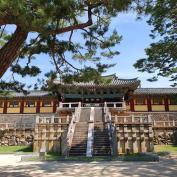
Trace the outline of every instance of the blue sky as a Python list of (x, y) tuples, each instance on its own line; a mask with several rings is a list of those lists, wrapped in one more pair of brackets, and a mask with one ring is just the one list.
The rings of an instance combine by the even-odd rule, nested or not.
[[(136, 14), (132, 13), (121, 13), (116, 17), (112, 19), (112, 24), (111, 22), (110, 30), (116, 29), (117, 30), (119, 34), (123, 36), (123, 40), (121, 42), (116, 48), (120, 53), (121, 54), (117, 56), (110, 62), (116, 63), (115, 67), (110, 69), (107, 73), (108, 74), (116, 73), (119, 78), (126, 78), (126, 79), (139, 77), (137, 78), (142, 81), (141, 82), (141, 87), (169, 87), (172, 83), (168, 81), (168, 78), (160, 78), (159, 81), (155, 82), (149, 82), (146, 80), (152, 76), (152, 75), (145, 73), (141, 73), (136, 70), (133, 66), (137, 59), (145, 57), (145, 54), (144, 49), (148, 47), (151, 42), (153, 42), (151, 38), (149, 36), (151, 28), (146, 22), (145, 18), (141, 20), (136, 21)], [(45, 55), (39, 55), (33, 64), (38, 65), (40, 66), (43, 72), (39, 77), (43, 77), (43, 73), (47, 72), (47, 71), (51, 70), (50, 57)], [(36, 78), (31, 78), (27, 77), (22, 79), (16, 76), (16, 80), (17, 79), (23, 82), (27, 82), (29, 84), (36, 82)], [(3, 79), (7, 80), (11, 78), (11, 75), (9, 71), (7, 71), (3, 78)], [(74, 37), (77, 41), (79, 39), (79, 35), (77, 32), (74, 36)], [(81, 67), (83, 67), (85, 63), (83, 63)], [(9, 28), (10, 31), (13, 28)], [(79, 65), (78, 63), (77, 61), (77, 65)], [(76, 61), (71, 61), (74, 62)]]

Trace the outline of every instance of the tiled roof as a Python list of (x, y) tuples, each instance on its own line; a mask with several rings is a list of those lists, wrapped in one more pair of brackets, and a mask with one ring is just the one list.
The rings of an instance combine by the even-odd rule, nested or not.
[(8, 95), (8, 97), (39, 97), (48, 96), (49, 94), (49, 92), (37, 90), (33, 91), (35, 90), (31, 91), (30, 90), (28, 94), (25, 94), (21, 92), (20, 93), (18, 92), (10, 92)]
[(163, 95), (161, 94), (168, 95), (177, 94), (177, 88), (139, 88), (135, 90), (134, 94), (137, 95), (144, 95), (142, 94), (147, 95), (154, 95), (152, 94), (157, 95)]
[(68, 87), (86, 87), (90, 88), (95, 87), (112, 87), (121, 88), (125, 88), (125, 87), (134, 89), (134, 90), (139, 86), (140, 82), (137, 78), (131, 79), (120, 79), (114, 75), (110, 75), (108, 76), (104, 76), (104, 78), (109, 79), (111, 79), (110, 82), (106, 83), (103, 83), (97, 84), (92, 81), (88, 82), (74, 82), (71, 84), (63, 83), (59, 81), (55, 81), (56, 84), (62, 85)]
[[(134, 92), (135, 95), (172, 95), (177, 94), (177, 88), (137, 88)], [(38, 90), (34, 91), (29, 91), (29, 93), (27, 95), (22, 93), (12, 92), (7, 96), (10, 97), (40, 97), (49, 96), (50, 94), (50, 93), (46, 91), (41, 91)], [(120, 78), (118, 82), (122, 82), (124, 86), (128, 83), (129, 84), (131, 83), (130, 79), (128, 82), (126, 80), (122, 80), (120, 81)], [(133, 80), (132, 82), (134, 82)], [(105, 85), (106, 87), (106, 84)]]

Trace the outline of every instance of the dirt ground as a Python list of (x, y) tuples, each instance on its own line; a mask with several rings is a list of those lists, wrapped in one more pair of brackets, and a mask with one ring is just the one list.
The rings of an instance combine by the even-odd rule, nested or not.
[(14, 155), (0, 155), (0, 177), (56, 177), (54, 176), (61, 177), (69, 177), (73, 176), (76, 177), (83, 176), (96, 177), (100, 176), (115, 177), (122, 177), (126, 176), (130, 177), (169, 177), (167, 176), (177, 177), (177, 159), (172, 159), (164, 158), (159, 161), (161, 162), (119, 162), (115, 161), (107, 162), (80, 162), (59, 162), (55, 161), (49, 162), (21, 162), (21, 157)]

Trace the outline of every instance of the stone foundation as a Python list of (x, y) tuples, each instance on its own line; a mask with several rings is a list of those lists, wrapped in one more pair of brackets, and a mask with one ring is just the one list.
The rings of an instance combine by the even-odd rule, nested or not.
[(28, 145), (32, 145), (34, 137), (34, 130), (17, 130), (13, 129), (11, 130), (0, 130), (0, 146), (15, 146)]

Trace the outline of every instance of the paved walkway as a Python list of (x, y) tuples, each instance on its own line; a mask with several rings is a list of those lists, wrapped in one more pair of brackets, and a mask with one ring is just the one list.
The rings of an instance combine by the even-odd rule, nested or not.
[(114, 177), (132, 176), (130, 177), (166, 177), (170, 176), (173, 177), (177, 177), (177, 159), (163, 159), (159, 162), (113, 162), (115, 161), (109, 162), (90, 162), (86, 163), (62, 162), (21, 162), (20, 160), (20, 156), (10, 155), (0, 155), (0, 177), (53, 177), (57, 176), (68, 177), (74, 176), (75, 177), (84, 176), (95, 177), (99, 176)]

